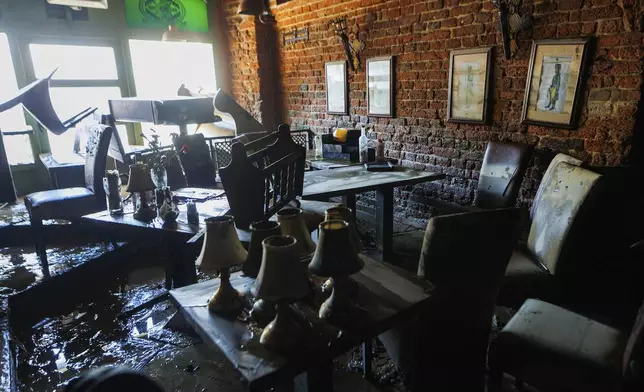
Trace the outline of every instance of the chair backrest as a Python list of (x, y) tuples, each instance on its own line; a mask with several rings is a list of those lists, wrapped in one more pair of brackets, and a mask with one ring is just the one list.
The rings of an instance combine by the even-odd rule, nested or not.
[(208, 145), (203, 134), (195, 134), (191, 135), (185, 135), (174, 138), (173, 143), (181, 164), (186, 179), (187, 185), (191, 187), (212, 188), (216, 187), (216, 169), (213, 163)]
[(580, 235), (588, 224), (588, 219), (592, 213), (591, 209), (600, 196), (601, 175), (563, 161), (558, 161), (551, 164), (548, 175), (542, 182), (533, 205), (533, 217), (527, 245), (529, 250), (551, 273), (555, 274), (560, 260), (566, 259), (575, 246), (583, 245), (576, 239), (581, 239)]
[(510, 208), (440, 216), (430, 219), (425, 235), (419, 265), (419, 275), (432, 283), (434, 287), (426, 312), (420, 315), (423, 331), (417, 341), (411, 343), (431, 348), (432, 352), (428, 357), (423, 374), (424, 385), (451, 385), (458, 390), (483, 390), (487, 349), (499, 286), (518, 239), (521, 213), (519, 209)]
[(640, 383), (644, 382), (644, 374), (641, 373), (644, 369), (644, 302), (640, 308), (637, 316), (632, 328), (624, 353), (622, 366), (623, 374), (630, 382)]
[[(549, 165), (542, 179), (541, 184), (550, 183), (553, 171), (559, 162), (565, 162), (575, 166), (581, 166), (583, 162), (580, 160), (565, 154), (559, 153), (553, 159)], [(545, 188), (540, 186), (537, 191), (535, 198), (535, 200), (540, 199), (543, 192)], [(531, 219), (534, 219), (534, 216), (536, 205), (534, 202), (530, 212)]]
[(506, 142), (496, 142), (492, 141), (488, 143), (480, 173), (478, 188), (478, 194), (475, 203), (477, 207), (488, 209), (514, 207), (522, 181), (529, 164), (534, 147), (526, 144)]
[[(274, 142), (264, 147), (262, 138), (246, 145), (237, 142), (232, 145), (232, 156), (231, 163), (219, 171), (232, 213), (238, 227), (246, 228), (253, 222), (267, 219), (303, 192), (303, 186), (306, 150), (294, 142), (291, 136), (287, 125), (281, 124), (275, 139), (273, 135), (268, 135)], [(249, 147), (255, 152), (247, 154)]]
[(107, 155), (109, 146), (113, 131), (111, 127), (99, 124), (95, 124), (89, 131), (85, 152), (85, 165), (84, 169), (85, 177), (85, 184), (88, 189), (94, 193), (99, 200), (105, 201), (105, 192), (103, 186), (103, 178), (105, 175), (107, 164)]
[(518, 239), (520, 220), (520, 209), (508, 208), (439, 216), (430, 219), (426, 230), (418, 267), (418, 275), (438, 286), (493, 289), (497, 288), (506, 268)]

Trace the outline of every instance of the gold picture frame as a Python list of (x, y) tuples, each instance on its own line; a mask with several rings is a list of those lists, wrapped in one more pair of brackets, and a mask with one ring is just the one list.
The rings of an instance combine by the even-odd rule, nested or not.
[(490, 85), (492, 70), (492, 59), (493, 47), (451, 51), (450, 56), (447, 119), (452, 123), (488, 124), (489, 110)]
[(522, 118), (522, 124), (545, 126), (572, 129), (576, 128), (578, 120), (582, 98), (583, 85), (586, 78), (582, 76), (588, 71), (589, 53), (591, 41), (590, 37), (574, 39), (540, 40), (533, 43), (523, 107)]

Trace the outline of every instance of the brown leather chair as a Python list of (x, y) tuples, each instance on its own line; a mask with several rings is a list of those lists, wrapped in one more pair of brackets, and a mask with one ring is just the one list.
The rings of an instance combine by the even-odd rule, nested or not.
[(520, 219), (520, 210), (512, 208), (440, 216), (429, 219), (418, 268), (418, 274), (433, 284), (432, 296), (427, 308), (420, 316), (381, 335), (380, 339), (400, 371), (406, 388), (411, 391), (483, 391), (487, 349), (498, 287), (518, 238)]
[(577, 391), (581, 392), (632, 391), (644, 391), (643, 375), (644, 367), (644, 304), (641, 309), (630, 333), (622, 331), (549, 303), (534, 299), (528, 299), (491, 345), (489, 353), (490, 379), (489, 391), (501, 391), (502, 373), (508, 373), (514, 376), (520, 386), (524, 382), (542, 391)]
[(106, 208), (106, 199), (103, 184), (103, 179), (106, 169), (107, 153), (113, 130), (110, 126), (96, 125), (90, 129), (86, 147), (85, 180), (86, 187), (68, 188), (44, 191), (30, 194), (25, 199), (25, 205), (29, 213), (32, 228), (34, 233), (35, 247), (45, 275), (49, 274), (46, 250), (42, 221), (50, 219), (72, 219), (88, 214), (100, 211)]
[(489, 141), (480, 172), (477, 196), (474, 203), (475, 207), (486, 209), (514, 207), (525, 174), (531, 158), (534, 146), (520, 143)]
[(560, 302), (561, 290), (565, 285), (572, 284), (579, 276), (579, 268), (583, 268), (583, 253), (585, 234), (592, 228), (593, 216), (602, 192), (602, 176), (589, 170), (570, 164), (568, 157), (560, 153), (550, 165), (542, 181), (533, 204), (531, 226), (527, 243), (514, 252), (506, 271), (499, 295), (499, 304), (517, 309), (528, 297)]

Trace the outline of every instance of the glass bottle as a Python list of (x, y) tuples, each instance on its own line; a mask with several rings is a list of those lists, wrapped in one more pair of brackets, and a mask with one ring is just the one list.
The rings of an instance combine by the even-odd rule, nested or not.
[(361, 135), (359, 139), (359, 145), (360, 163), (367, 163), (368, 161), (368, 144), (369, 140), (366, 134), (366, 127), (362, 125), (361, 134)]
[(316, 134), (314, 138), (315, 150), (315, 158), (322, 158), (323, 156), (322, 138), (320, 134)]
[(384, 150), (384, 143), (382, 139), (378, 138), (376, 146), (375, 157), (376, 162), (381, 162), (385, 161)]

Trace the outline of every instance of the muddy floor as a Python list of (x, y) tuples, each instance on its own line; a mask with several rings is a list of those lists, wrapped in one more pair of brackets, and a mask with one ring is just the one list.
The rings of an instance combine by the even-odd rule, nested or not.
[[(85, 298), (79, 298), (74, 311), (54, 317), (45, 318), (30, 326), (22, 326), (14, 332), (18, 349), (17, 364), (19, 391), (61, 391), (70, 380), (88, 370), (103, 365), (126, 366), (145, 373), (160, 383), (168, 391), (246, 391), (239, 376), (222, 354), (206, 346), (188, 327), (164, 294), (164, 274), (162, 268), (135, 269), (125, 278), (115, 282), (112, 288), (103, 292), (91, 293)], [(334, 379), (335, 391), (402, 391), (398, 375), (381, 345), (375, 342), (374, 383), (366, 383), (361, 376), (362, 360), (358, 349), (336, 360)], [(11, 295), (27, 288), (44, 278), (33, 247), (0, 248), (0, 295)], [(67, 245), (48, 248), (48, 255), (52, 275), (56, 275), (110, 250), (111, 245), (95, 243), (82, 245)], [(395, 240), (395, 250), (403, 262), (413, 266), (418, 259), (423, 231), (409, 226), (398, 225)], [(4, 224), (21, 225), (28, 221), (25, 210), (18, 208), (0, 217), (0, 227)], [(369, 243), (372, 239), (367, 231), (364, 238)], [(151, 299), (154, 305), (144, 306)], [(18, 317), (18, 312), (14, 312), (11, 317)], [(201, 274), (200, 279), (209, 278)]]

